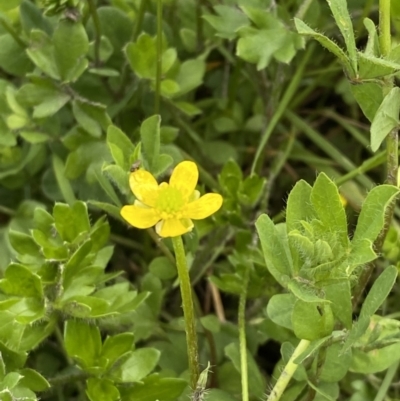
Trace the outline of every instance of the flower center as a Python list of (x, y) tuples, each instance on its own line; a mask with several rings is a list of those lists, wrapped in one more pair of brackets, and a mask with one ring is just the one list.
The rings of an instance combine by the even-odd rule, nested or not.
[(156, 202), (155, 207), (160, 214), (163, 219), (168, 218), (176, 217), (176, 214), (181, 211), (181, 210), (184, 205), (184, 200), (181, 193), (178, 189), (169, 186), (164, 188), (159, 191), (158, 198)]

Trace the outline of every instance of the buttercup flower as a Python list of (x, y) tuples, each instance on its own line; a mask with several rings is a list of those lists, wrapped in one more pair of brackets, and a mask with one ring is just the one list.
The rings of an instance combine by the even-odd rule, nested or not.
[(196, 164), (190, 161), (183, 161), (176, 166), (169, 180), (169, 184), (165, 182), (158, 184), (156, 180), (148, 171), (140, 170), (131, 173), (129, 180), (130, 188), (137, 199), (133, 205), (124, 206), (121, 210), (122, 217), (133, 226), (142, 229), (156, 226), (156, 231), (160, 237), (172, 237), (179, 236), (192, 230), (193, 226), (192, 220), (199, 220), (208, 217), (220, 209), (223, 201), (221, 194), (210, 193), (200, 197), (199, 191), (195, 190), (198, 179), (198, 170)]

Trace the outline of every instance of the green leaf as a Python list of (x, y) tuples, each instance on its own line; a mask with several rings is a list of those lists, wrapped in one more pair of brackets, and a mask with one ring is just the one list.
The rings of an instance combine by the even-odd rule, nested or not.
[(324, 287), (325, 298), (331, 302), (330, 306), (331, 306), (334, 316), (342, 322), (347, 329), (351, 329), (352, 323), (352, 310), (351, 295), (350, 282), (347, 280), (342, 280), (344, 281), (335, 282), (325, 286)]
[(362, 205), (362, 208), (357, 222), (357, 226), (353, 236), (352, 243), (355, 244), (362, 240), (366, 240), (375, 241), (375, 240), (382, 229), (384, 224), (385, 210), (399, 192), (398, 187), (387, 185), (379, 185), (381, 186), (374, 187), (367, 195)]
[(224, 164), (231, 159), (235, 160), (239, 158), (238, 157), (237, 149), (229, 143), (225, 141), (204, 141), (201, 146), (203, 153), (214, 163), (220, 165)]
[(87, 388), (86, 393), (90, 401), (116, 401), (120, 400), (120, 394), (117, 388), (113, 384), (113, 382), (107, 379), (103, 378), (89, 378), (87, 381)]
[(155, 79), (156, 75), (156, 68), (157, 56), (156, 45), (154, 39), (149, 35), (143, 32), (138, 38), (135, 43), (130, 43), (125, 47), (126, 56), (132, 69), (136, 74), (139, 78), (150, 79)]
[(73, 100), (73, 112), (74, 116), (82, 128), (92, 136), (96, 138), (100, 138), (102, 131), (107, 131), (108, 127), (111, 123), (110, 119), (106, 112), (105, 106), (98, 103), (97, 104), (85, 102), (78, 100)]
[(170, 261), (167, 257), (157, 257), (152, 260), (152, 261), (149, 266), (149, 271), (156, 276), (163, 280), (167, 280), (175, 278), (177, 274), (177, 270), (175, 264)]
[(206, 70), (206, 65), (204, 60), (200, 59), (190, 59), (183, 62), (180, 67), (178, 74), (174, 78), (180, 88), (178, 92), (174, 94), (174, 98), (181, 96), (189, 92), (198, 87), (202, 84), (204, 75)]
[(271, 219), (266, 214), (260, 216), (256, 222), (256, 228), (259, 235), (262, 248), (267, 267), (270, 272), (277, 281), (284, 287), (289, 277), (292, 273), (292, 260), (287, 251), (287, 246), (283, 243), (288, 239), (282, 237), (279, 233)]
[(136, 383), (134, 387), (131, 388), (121, 389), (122, 397), (124, 401), (132, 400), (139, 401), (156, 401), (160, 400), (167, 401), (174, 401), (178, 399), (188, 385), (185, 379), (162, 377), (160, 378), (158, 374), (153, 374), (145, 378), (140, 383)]
[(334, 326), (334, 319), (331, 307), (328, 303), (309, 303), (298, 299), (294, 306), (292, 317), (292, 323), (294, 332), (297, 337), (301, 339), (305, 339), (311, 341), (319, 339), (328, 336), (332, 333)]
[(59, 23), (55, 30), (53, 35), (54, 51), (54, 58), (62, 81), (67, 82), (75, 82), (87, 67), (87, 61), (84, 57), (87, 53), (89, 49), (89, 42), (86, 31), (81, 23), (72, 21), (69, 19), (64, 19), (59, 21)]
[(347, 372), (350, 367), (352, 360), (352, 354), (350, 350), (344, 353), (341, 352), (343, 345), (339, 343), (335, 343), (328, 347), (326, 354), (326, 358), (322, 368), (321, 373), (320, 380), (324, 382), (338, 382), (344, 378)]
[(107, 366), (109, 367), (119, 358), (126, 353), (133, 350), (132, 349), (134, 346), (134, 337), (132, 333), (123, 333), (107, 337), (104, 343), (102, 348), (101, 357), (106, 359), (108, 361)]
[(159, 155), (160, 147), (160, 129), (161, 117), (158, 115), (153, 115), (145, 120), (141, 125), (140, 129), (141, 145), (141, 151), (145, 167), (151, 172), (155, 171), (157, 160)]
[(392, 289), (397, 277), (397, 270), (393, 265), (386, 268), (374, 282), (372, 287), (363, 303), (358, 321), (354, 324), (352, 329), (349, 334), (342, 351), (343, 353), (350, 349), (353, 345), (367, 330), (372, 316), (386, 299)]
[(0, 67), (9, 74), (16, 76), (23, 76), (29, 72), (32, 68), (32, 63), (29, 59), (26, 53), (24, 48), (20, 46), (10, 34), (2, 34), (0, 37)]
[(315, 288), (306, 283), (297, 281), (296, 279), (291, 279), (287, 284), (288, 289), (292, 292), (295, 297), (305, 302), (312, 303), (325, 303), (330, 301), (325, 299), (318, 296)]
[(350, 78), (354, 78), (357, 75), (353, 67), (354, 63), (350, 61), (348, 57), (343, 50), (327, 37), (315, 31), (302, 21), (298, 18), (294, 18), (295, 25), (297, 30), (300, 35), (310, 36), (335, 55), (343, 65), (345, 70), (347, 74)]
[(77, 248), (68, 261), (64, 266), (62, 272), (64, 289), (65, 288), (66, 290), (74, 279), (74, 277), (78, 275), (81, 269), (87, 265), (81, 266), (81, 264), (92, 249), (93, 242), (89, 239)]
[[(252, 28), (246, 28), (239, 31), (241, 37), (238, 42), (236, 54), (239, 57), (249, 62), (257, 65), (257, 70), (261, 70), (268, 66), (273, 55), (278, 50), (284, 45), (286, 30), (284, 29), (280, 29), (260, 30)], [(265, 43), (270, 44), (265, 47)]]
[[(324, 230), (331, 232), (337, 240), (340, 246), (339, 250), (345, 249), (348, 247), (349, 243), (347, 232), (347, 220), (345, 211), (341, 201), (339, 192), (337, 186), (324, 173), (320, 173), (315, 182), (311, 194), (311, 202), (319, 219), (324, 224)], [(339, 248), (332, 246), (332, 251)]]
[(266, 311), (269, 318), (275, 323), (288, 329), (293, 330), (291, 317), (296, 299), (292, 294), (277, 294), (272, 296), (268, 303)]
[(356, 52), (357, 52), (354, 34), (352, 21), (349, 13), (347, 7), (347, 0), (328, 0), (328, 4), (332, 12), (335, 19), (336, 23), (340, 30), (345, 41), (347, 50), (352, 68), (355, 73), (357, 73), (357, 57)]
[(379, 43), (379, 39), (377, 33), (377, 29), (375, 24), (372, 20), (368, 18), (364, 18), (363, 22), (365, 27), (368, 32), (368, 41), (364, 52), (366, 56), (367, 55), (378, 56), (380, 53)]
[(24, 85), (18, 90), (17, 95), (18, 101), (29, 106), (34, 106), (33, 118), (42, 118), (50, 116), (54, 114), (64, 106), (70, 100), (70, 95), (64, 92), (53, 83), (46, 79), (44, 79), (35, 83), (29, 83)]
[(38, 392), (44, 391), (50, 389), (50, 383), (38, 372), (32, 369), (28, 368), (24, 368), (18, 372), (23, 376), (19, 383), (33, 391)]
[(104, 211), (109, 214), (116, 219), (125, 222), (122, 218), (120, 214), (120, 207), (114, 205), (109, 203), (101, 202), (93, 200), (89, 200), (88, 203)]
[(23, 255), (27, 254), (36, 257), (40, 257), (40, 250), (38, 245), (34, 241), (30, 235), (25, 234), (21, 232), (10, 230), (9, 235), (10, 244), (19, 254)]
[[(106, 36), (102, 35), (100, 39), (99, 52), (99, 61), (102, 63), (106, 63), (108, 60), (112, 55), (114, 51), (114, 49), (110, 41)], [(89, 49), (88, 53), (91, 58), (95, 60), (95, 52), (96, 42), (94, 41), (89, 44)]]
[(3, 387), (4, 388), (12, 390), (13, 388), (17, 386), (17, 385), (20, 381), (22, 379), (22, 375), (16, 372), (12, 372), (10, 373), (9, 373), (5, 376), (3, 381), (1, 384)]
[(38, 132), (24, 131), (20, 131), (19, 133), (20, 137), (24, 139), (27, 142), (33, 144), (37, 144), (47, 142), (51, 139), (50, 138), (47, 134), (45, 134)]
[(287, 232), (289, 233), (293, 230), (302, 230), (303, 228), (301, 221), (303, 220), (308, 222), (316, 218), (315, 212), (310, 201), (311, 194), (312, 188), (306, 181), (300, 179), (295, 185), (291, 191), (288, 198), (287, 202), (286, 215), (286, 220)]
[(130, 139), (117, 127), (113, 125), (109, 125), (107, 132), (107, 144), (113, 157), (116, 164), (120, 167), (127, 171), (128, 171), (130, 167), (129, 163), (132, 155), (134, 152), (135, 148)]
[(105, 192), (118, 208), (123, 206), (119, 198), (110, 182), (110, 181), (117, 185), (119, 190), (124, 194), (129, 194), (128, 176), (127, 172), (126, 172), (116, 165), (112, 166), (108, 166), (101, 169), (99, 165), (91, 167), (98, 182)]
[(29, 57), (37, 67), (50, 77), (54, 79), (59, 80), (60, 76), (55, 60), (54, 55), (54, 47), (51, 40), (48, 35), (44, 32), (39, 30), (33, 29), (30, 34), (30, 45), (26, 52)]
[(173, 80), (169, 79), (165, 79), (161, 81), (161, 85), (160, 85), (162, 97), (163, 96), (167, 98), (172, 98), (175, 94), (179, 92), (180, 88), (178, 84), (178, 83)]
[(55, 225), (58, 232), (63, 240), (68, 242), (72, 242), (81, 234), (90, 231), (90, 224), (88, 216), (86, 204), (80, 201), (76, 201), (72, 206), (60, 203), (56, 203), (53, 210), (53, 214), (55, 221)]
[(355, 84), (350, 86), (352, 93), (364, 114), (370, 122), (372, 122), (377, 111), (383, 100), (383, 95), (381, 86), (377, 83), (373, 82), (362, 82), (364, 83)]
[(101, 352), (101, 348), (102, 346), (100, 332), (97, 326), (78, 320), (67, 320), (65, 324), (64, 333), (64, 342), (66, 350), (69, 356), (77, 360), (80, 365), (84, 368), (88, 368), (96, 366), (96, 362)]
[(59, 188), (63, 196), (65, 201), (71, 206), (76, 200), (74, 192), (71, 186), (70, 182), (65, 176), (64, 172), (65, 168), (64, 164), (60, 158), (53, 153), (52, 160), (53, 164), (53, 168)]
[(384, 371), (399, 360), (400, 356), (400, 343), (396, 343), (379, 349), (374, 349), (368, 352), (365, 352), (360, 349), (355, 348), (352, 350), (353, 354), (352, 364), (350, 368), (352, 372), (359, 373), (366, 375), (373, 374)]
[(391, 131), (399, 125), (400, 99), (400, 88), (394, 86), (384, 98), (375, 115), (371, 125), (371, 149), (375, 152), (377, 151), (384, 140)]
[(109, 166), (104, 166), (101, 173), (96, 170), (96, 176), (101, 186), (110, 198), (117, 206), (122, 207), (121, 201), (115, 192), (113, 187), (110, 182), (119, 189), (118, 190), (124, 195), (128, 196), (131, 192), (129, 184), (129, 174), (127, 170), (122, 168), (117, 165), (107, 165)]
[(235, 7), (226, 5), (218, 5), (214, 7), (215, 12), (216, 10), (217, 15), (204, 15), (203, 17), (217, 32), (217, 36), (230, 40), (234, 39), (237, 35), (237, 30), (242, 27), (250, 24), (249, 20), (243, 12)]
[(40, 277), (21, 264), (11, 263), (7, 268), (4, 274), (4, 278), (0, 280), (0, 288), (5, 294), (14, 295), (25, 297), (36, 297), (40, 298), (43, 296), (43, 292), (42, 285)]
[(160, 154), (157, 159), (155, 165), (153, 172), (154, 176), (158, 177), (159, 176), (166, 172), (167, 169), (172, 165), (174, 160), (173, 159), (169, 154)]
[(142, 348), (135, 351), (131, 352), (130, 356), (126, 359), (122, 365), (115, 369), (111, 372), (111, 376), (116, 382), (123, 383), (139, 382), (144, 378), (151, 372), (153, 371), (157, 364), (160, 356), (160, 352), (154, 348)]
[(177, 108), (188, 116), (191, 117), (193, 117), (197, 115), (202, 114), (202, 110), (193, 104), (188, 102), (180, 101), (175, 101), (177, 102), (173, 102), (173, 103)]
[(390, 266), (386, 268), (374, 282), (371, 289), (365, 299), (361, 308), (359, 319), (369, 318), (375, 313), (385, 300), (390, 292), (396, 280), (397, 276), (397, 270), (395, 266)]
[(8, 11), (13, 9), (19, 6), (21, 2), (21, 0), (9, 0), (5, 1), (4, 0), (0, 1), (0, 11)]
[(363, 53), (358, 53), (359, 61), (359, 80), (378, 78), (390, 75), (400, 70), (400, 64), (395, 63), (390, 61), (379, 58), (372, 55), (368, 55)]
[[(117, 312), (110, 310), (110, 302), (93, 296), (84, 295), (93, 291), (91, 287), (88, 287), (88, 292), (84, 286), (79, 286), (79, 283), (74, 283), (76, 286), (78, 291), (78, 295), (70, 296), (67, 290), (63, 296), (68, 298), (62, 309), (64, 313), (69, 314), (74, 317), (85, 319), (90, 318), (100, 318), (110, 316)], [(95, 277), (99, 276), (99, 269), (92, 269)], [(72, 293), (74, 293), (74, 289), (72, 286)]]
[(23, 0), (19, 8), (21, 24), (26, 34), (29, 34), (34, 29), (39, 29), (45, 32), (49, 35), (51, 35), (53, 29), (51, 24), (48, 18), (44, 17), (41, 11), (38, 6), (28, 0)]

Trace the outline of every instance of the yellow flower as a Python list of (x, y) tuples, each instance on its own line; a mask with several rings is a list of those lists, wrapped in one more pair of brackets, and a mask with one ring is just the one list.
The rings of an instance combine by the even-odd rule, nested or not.
[(121, 216), (133, 226), (139, 228), (149, 228), (155, 225), (157, 234), (162, 237), (172, 237), (179, 236), (192, 230), (193, 226), (192, 220), (204, 219), (217, 211), (221, 207), (223, 200), (221, 195), (214, 193), (210, 193), (200, 197), (199, 191), (195, 190), (198, 179), (198, 170), (196, 164), (190, 161), (183, 161), (176, 166), (170, 178), (169, 184), (165, 182), (158, 184), (156, 180), (148, 171), (140, 170), (131, 173), (129, 181), (131, 190), (137, 199), (133, 205), (124, 206), (121, 210)]

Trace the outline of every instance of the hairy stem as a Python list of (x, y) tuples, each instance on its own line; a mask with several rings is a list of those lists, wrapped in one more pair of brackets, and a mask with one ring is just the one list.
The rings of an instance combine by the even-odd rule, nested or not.
[(157, 0), (157, 44), (156, 42), (157, 50), (156, 76), (155, 91), (155, 114), (159, 114), (160, 110), (161, 83), (162, 67), (162, 0)]
[(268, 401), (279, 401), (281, 398), (290, 380), (296, 371), (299, 365), (294, 362), (298, 356), (299, 356), (309, 347), (310, 341), (304, 339), (300, 341), (292, 355), (279, 377), (267, 400)]
[(191, 285), (184, 247), (183, 245), (182, 236), (172, 238), (173, 247), (175, 252), (176, 262), (180, 284), (185, 326), (186, 337), (188, 357), (189, 366), (191, 377), (190, 383), (193, 390), (196, 388), (198, 377), (199, 379), (199, 366), (198, 349), (197, 336), (195, 322), (194, 309)]

